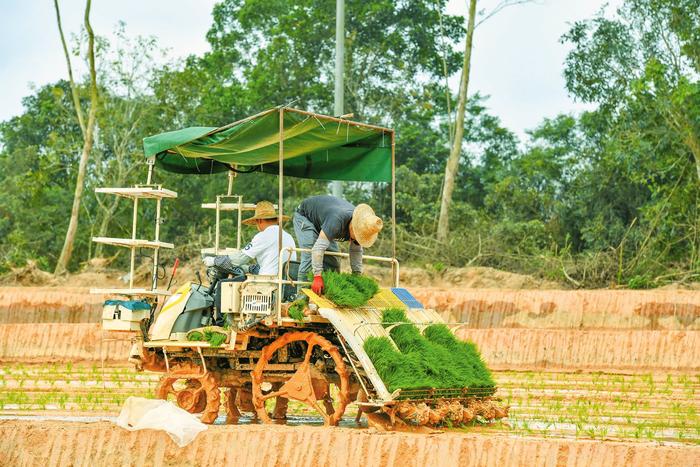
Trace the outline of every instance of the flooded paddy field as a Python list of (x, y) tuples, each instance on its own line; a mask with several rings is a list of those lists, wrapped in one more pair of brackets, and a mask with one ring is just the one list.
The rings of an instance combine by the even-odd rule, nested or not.
[[(499, 387), (496, 395), (511, 407), (509, 417), (494, 424), (454, 429), (458, 431), (489, 432), (588, 439), (652, 440), (700, 445), (700, 374), (628, 374), (496, 371), (494, 375)], [(160, 375), (144, 372), (137, 372), (128, 366), (108, 366), (103, 368), (98, 364), (19, 364), (4, 364), (0, 370), (0, 416), (7, 418), (31, 415), (57, 417), (115, 417), (129, 396), (152, 397)], [(291, 401), (288, 425), (321, 425), (322, 421), (302, 405)], [(343, 421), (345, 427), (366, 427), (366, 421), (355, 424), (355, 408), (350, 406)], [(252, 414), (244, 414), (239, 424), (257, 423)], [(217, 425), (226, 422), (223, 405)]]

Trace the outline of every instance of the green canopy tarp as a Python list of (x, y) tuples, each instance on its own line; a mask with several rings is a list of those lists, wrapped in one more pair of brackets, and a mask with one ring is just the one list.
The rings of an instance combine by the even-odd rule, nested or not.
[[(351, 122), (338, 122), (292, 109), (284, 109), (284, 175), (289, 176), (325, 180), (391, 182), (391, 131), (386, 129), (357, 125)], [(172, 172), (194, 174), (209, 174), (229, 170), (229, 166), (237, 165), (239, 170), (257, 169), (267, 173), (279, 174), (279, 113), (276, 108), (240, 122), (222, 127), (192, 127), (143, 138), (146, 158), (155, 156), (157, 166)]]

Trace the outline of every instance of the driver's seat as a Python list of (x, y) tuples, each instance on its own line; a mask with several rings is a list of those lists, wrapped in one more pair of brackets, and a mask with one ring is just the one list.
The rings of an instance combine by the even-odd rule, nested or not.
[[(283, 279), (287, 280), (298, 281), (298, 274), (300, 265), (300, 261), (289, 261), (284, 263), (283, 270)], [(297, 288), (294, 286), (286, 283), (283, 287), (283, 292), (284, 302), (294, 301), (296, 297), (297, 293)]]

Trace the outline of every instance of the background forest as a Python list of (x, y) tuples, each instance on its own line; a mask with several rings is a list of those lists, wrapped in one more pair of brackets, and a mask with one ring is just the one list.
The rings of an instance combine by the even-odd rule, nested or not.
[[(619, 10), (573, 24), (560, 41), (572, 45), (562, 69), (569, 93), (595, 110), (544, 120), (521, 140), (488, 111), (488, 97), (470, 94), (465, 116), (461, 158), (450, 213), (450, 235), (440, 243), (435, 236), (457, 97), (446, 88), (447, 77), (461, 72), (466, 19), (444, 13), (444, 1), (347, 0), (345, 107), (357, 120), (394, 127), (397, 133), (398, 254), (400, 261), (440, 271), (449, 266), (485, 266), (534, 275), (577, 287), (624, 286), (639, 288), (700, 280), (700, 2), (696, 0), (627, 0)], [(188, 126), (220, 126), (282, 103), (331, 115), (333, 107), (334, 1), (298, 0), (293, 8), (278, 0), (226, 0), (215, 6), (207, 38), (212, 51), (164, 66), (154, 65), (161, 52), (155, 38), (130, 37), (121, 23), (111, 44), (96, 31), (95, 62), (98, 99), (90, 99), (90, 76), (76, 77), (81, 107), (95, 109), (95, 137), (88, 162), (75, 247), (68, 269), (78, 271), (90, 258), (116, 255), (118, 250), (91, 243), (91, 236), (126, 237), (131, 227), (131, 203), (94, 194), (95, 187), (144, 183), (147, 169), (141, 145), (142, 137)], [(40, 87), (23, 101), (24, 113), (0, 124), (0, 273), (34, 259), (42, 269), (53, 270), (60, 254), (68, 224), (83, 141), (82, 123), (78, 121), (68, 80)], [(180, 176), (157, 171), (155, 181), (180, 193), (176, 200), (165, 202), (161, 237), (177, 246), (161, 255), (163, 262), (197, 257), (200, 247), (213, 245), (213, 214), (199, 207), (226, 191), (227, 176)], [(234, 190), (252, 202), (277, 199), (277, 177), (256, 173), (237, 177)], [(386, 219), (391, 215), (387, 186), (346, 183), (345, 196), (353, 202), (368, 202)], [(293, 209), (304, 196), (329, 192), (327, 183), (288, 179), (284, 210)], [(88, 33), (68, 44), (73, 60), (87, 60)], [(385, 234), (372, 254), (389, 253), (389, 234)], [(233, 239), (233, 222), (226, 220), (223, 229)], [(126, 265), (126, 253), (114, 259), (117, 266)], [(154, 218), (151, 202), (141, 211)]]

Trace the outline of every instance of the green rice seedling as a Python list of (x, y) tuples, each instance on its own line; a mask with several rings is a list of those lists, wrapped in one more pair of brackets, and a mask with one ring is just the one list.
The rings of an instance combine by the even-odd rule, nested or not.
[(211, 347), (218, 347), (222, 345), (226, 340), (227, 336), (225, 333), (205, 328), (203, 331), (196, 331), (191, 333), (186, 337), (190, 341), (204, 341), (209, 342)]
[(492, 381), (483, 381), (475, 370), (474, 363), (464, 359), (464, 354), (454, 352), (451, 348), (429, 340), (419, 332), (416, 326), (410, 323), (403, 309), (386, 309), (381, 316), (385, 326), (395, 325), (389, 332), (397, 348), (398, 352), (389, 339), (373, 337), (366, 340), (364, 348), (389, 390), (402, 389), (439, 388), (468, 388), (479, 395), (492, 394), (495, 390)]
[(458, 340), (449, 330), (446, 325), (431, 325), (425, 329), (424, 334), (427, 340), (448, 349), (453, 358), (458, 360), (461, 371), (465, 373), (470, 372), (474, 375), (472, 383), (473, 387), (490, 388), (495, 388), (495, 383), (475, 344), (471, 342)]
[[(413, 324), (397, 325), (390, 331), (390, 335), (399, 349), (404, 354), (414, 354), (421, 360), (426, 372), (438, 385), (433, 387), (448, 388), (469, 387), (473, 380), (473, 371), (466, 374), (460, 374), (459, 369), (454, 363), (452, 356), (446, 348), (428, 341)], [(382, 315), (382, 320), (389, 323), (409, 322), (404, 311), (400, 309), (386, 309)]]
[(69, 398), (67, 394), (63, 393), (58, 397), (58, 404), (60, 408), (64, 410), (66, 407), (66, 402), (67, 404)]
[(289, 317), (290, 317), (296, 321), (301, 322), (304, 320), (304, 313), (303, 311), (307, 303), (307, 299), (297, 299), (290, 305), (288, 309), (288, 313)]
[(324, 283), (324, 296), (339, 306), (344, 307), (357, 308), (365, 305), (379, 289), (377, 282), (368, 277), (343, 273), (339, 273), (332, 271), (324, 271), (322, 275)]
[(377, 282), (370, 277), (356, 274), (351, 274), (346, 276), (346, 279), (356, 287), (368, 300), (374, 296), (379, 290), (379, 286)]
[(364, 349), (374, 365), (382, 380), (387, 385), (387, 389), (392, 392), (398, 389), (422, 389), (435, 387), (436, 382), (431, 379), (428, 375), (422, 361), (414, 356), (405, 355), (395, 349), (390, 340), (385, 337), (369, 337), (364, 344)]
[(198, 331), (195, 331), (188, 334), (187, 339), (190, 341), (202, 341), (204, 340), (204, 336), (202, 332)]

